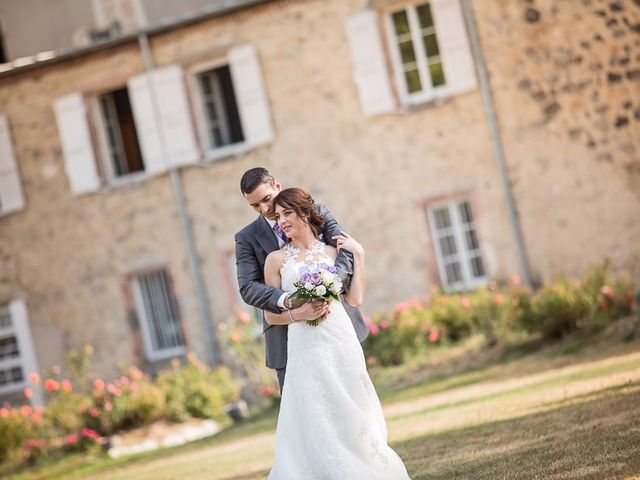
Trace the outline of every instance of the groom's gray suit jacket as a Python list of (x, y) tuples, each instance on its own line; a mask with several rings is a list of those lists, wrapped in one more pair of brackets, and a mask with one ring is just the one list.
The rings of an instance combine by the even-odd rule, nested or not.
[[(268, 368), (277, 369), (286, 367), (287, 357), (287, 340), (288, 326), (270, 325), (264, 320), (263, 309), (276, 313), (282, 313), (277, 303), (284, 290), (271, 287), (264, 283), (264, 264), (268, 254), (279, 249), (278, 241), (268, 221), (261, 214), (256, 220), (235, 234), (235, 249), (238, 281), (241, 296), (246, 303), (258, 308), (262, 319), (265, 338), (266, 364)], [(316, 208), (324, 216), (325, 224), (322, 234), (324, 242), (335, 247), (337, 243), (331, 237), (340, 233), (342, 229), (327, 208), (317, 203)], [(348, 288), (353, 270), (353, 257), (349, 252), (342, 250), (337, 257), (335, 265), (346, 289)], [(343, 300), (342, 302), (352, 322), (358, 338), (362, 342), (368, 334), (368, 329), (358, 308), (351, 307)]]

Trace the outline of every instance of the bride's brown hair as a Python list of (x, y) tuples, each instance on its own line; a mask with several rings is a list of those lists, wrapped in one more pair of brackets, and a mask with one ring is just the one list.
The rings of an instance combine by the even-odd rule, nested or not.
[(274, 209), (276, 204), (285, 209), (292, 209), (304, 222), (308, 224), (316, 237), (322, 233), (324, 226), (324, 217), (316, 210), (314, 200), (308, 192), (301, 188), (295, 187), (281, 190), (274, 200)]

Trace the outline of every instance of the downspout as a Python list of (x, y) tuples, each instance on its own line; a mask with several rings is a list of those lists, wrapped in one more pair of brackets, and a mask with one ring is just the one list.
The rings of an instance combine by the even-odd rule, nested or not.
[(499, 170), (503, 185), (511, 224), (515, 238), (522, 279), (524, 284), (531, 287), (532, 283), (530, 268), (518, 213), (506, 164), (506, 158), (499, 130), (496, 113), (490, 87), (488, 74), (484, 60), (474, 14), (469, 0), (461, 0), (462, 11), (469, 37), (482, 95), (484, 107), (491, 134), (492, 141), (494, 148), (495, 159)]
[[(165, 164), (168, 168), (182, 230), (185, 239), (191, 269), (192, 279), (195, 286), (199, 310), (205, 333), (208, 353), (211, 365), (215, 366), (220, 364), (219, 345), (213, 323), (211, 312), (202, 274), (201, 263), (196, 248), (190, 221), (186, 205), (184, 192), (181, 182), (181, 176), (178, 169), (170, 166), (166, 136), (160, 134), (160, 145), (163, 159)], [(138, 33), (138, 41), (144, 61), (145, 71), (150, 72), (156, 67), (151, 51), (147, 32), (141, 28)], [(158, 98), (154, 83), (149, 82), (152, 106), (156, 125), (160, 132), (159, 107)]]

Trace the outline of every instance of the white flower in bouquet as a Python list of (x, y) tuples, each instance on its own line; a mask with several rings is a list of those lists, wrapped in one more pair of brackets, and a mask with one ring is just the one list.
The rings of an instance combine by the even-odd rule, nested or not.
[(315, 288), (315, 294), (321, 296), (325, 295), (327, 293), (327, 289), (324, 285), (320, 285), (316, 287)]
[(312, 283), (308, 282), (307, 281), (304, 285), (304, 287), (307, 291), (311, 292), (313, 291), (315, 287)]
[[(299, 273), (299, 278), (294, 284), (296, 291), (293, 293), (294, 297), (301, 299), (330, 301), (333, 300), (340, 300), (339, 295), (342, 289), (342, 283), (338, 276), (335, 266), (323, 263), (312, 265), (307, 265), (300, 268)], [(315, 326), (319, 324), (320, 319), (306, 321), (308, 325)]]

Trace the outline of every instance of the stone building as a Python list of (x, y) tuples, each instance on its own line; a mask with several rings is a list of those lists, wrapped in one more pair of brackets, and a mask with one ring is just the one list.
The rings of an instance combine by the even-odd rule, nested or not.
[(278, 0), (216, 3), (216, 7), (144, 25), (88, 45), (17, 59), (0, 66), (0, 396), (21, 391), (28, 372), (61, 363), (66, 350), (93, 343), (99, 374), (114, 375), (118, 365), (132, 363), (153, 370), (189, 350), (210, 361), (216, 360), (216, 328), (240, 302), (235, 285), (233, 234), (255, 217), (237, 187), (241, 174), (251, 166), (266, 165), (288, 186), (302, 185), (331, 209), (341, 224), (367, 247), (369, 287), (364, 310), (370, 314), (433, 288), (469, 289), (495, 278), (517, 275), (541, 282), (558, 274), (576, 276), (608, 256), (617, 270), (633, 274), (640, 244), (640, 8), (637, 1), (468, 0)]

